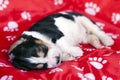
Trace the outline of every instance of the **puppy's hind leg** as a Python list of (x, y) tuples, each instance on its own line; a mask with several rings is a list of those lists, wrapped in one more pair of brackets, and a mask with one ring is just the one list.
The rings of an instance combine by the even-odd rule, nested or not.
[(114, 40), (104, 32), (98, 28), (98, 26), (93, 23), (92, 22), (91, 20), (84, 16), (81, 16), (77, 18), (79, 19), (79, 20), (82, 25), (87, 29), (88, 33), (91, 33), (97, 36), (105, 46), (112, 46), (114, 44)]

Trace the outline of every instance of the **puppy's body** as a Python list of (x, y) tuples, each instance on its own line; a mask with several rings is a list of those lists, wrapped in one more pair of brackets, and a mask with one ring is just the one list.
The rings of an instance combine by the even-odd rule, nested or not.
[(13, 57), (12, 56), (13, 63), (16, 67), (23, 69), (36, 69), (51, 68), (56, 66), (62, 62), (60, 61), (65, 61), (72, 60), (75, 58), (83, 55), (83, 52), (80, 47), (77, 46), (77, 44), (82, 43), (86, 44), (86, 43), (90, 44), (96, 48), (102, 48), (100, 41), (106, 46), (110, 46), (113, 45), (114, 41), (102, 31), (93, 23), (86, 17), (80, 14), (71, 12), (64, 12), (55, 14), (52, 15), (47, 17), (42, 20), (39, 21), (35, 24), (27, 31), (23, 32), (23, 33), (18, 41), (15, 42), (11, 47), (9, 52)]

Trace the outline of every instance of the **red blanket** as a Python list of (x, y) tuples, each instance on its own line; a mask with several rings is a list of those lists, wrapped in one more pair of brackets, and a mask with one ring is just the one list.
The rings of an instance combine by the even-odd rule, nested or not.
[[(0, 0), (0, 80), (120, 80), (120, 27), (120, 0)], [(9, 60), (8, 54), (7, 53), (10, 46), (20, 35), (23, 31), (27, 30), (32, 24), (48, 15), (61, 11), (67, 11), (65, 10), (77, 11), (75, 12), (80, 12), (92, 19), (98, 26), (114, 39), (115, 43), (114, 45), (110, 47), (106, 47), (102, 49), (96, 49), (90, 45), (86, 45), (80, 44), (80, 46), (84, 51), (84, 56), (75, 60), (67, 62), (64, 62), (59, 66), (58, 67), (46, 70), (40, 70), (34, 71), (36, 70), (30, 71), (25, 71), (18, 69), (13, 66)]]

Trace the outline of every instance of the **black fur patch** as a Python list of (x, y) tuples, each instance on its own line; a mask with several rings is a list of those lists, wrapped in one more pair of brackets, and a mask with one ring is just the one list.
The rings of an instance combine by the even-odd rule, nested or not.
[(22, 58), (14, 58), (13, 61), (13, 65), (17, 68), (25, 70), (33, 70), (34, 69), (35, 70), (40, 69), (44, 70), (42, 69), (47, 69), (47, 64), (46, 63), (42, 64), (44, 66), (41, 68), (36, 68), (38, 67), (36, 66), (40, 64), (36, 64), (28, 62), (26, 59)]
[(47, 17), (39, 21), (30, 28), (29, 31), (36, 31), (52, 39), (52, 42), (55, 43), (57, 39), (61, 38), (61, 37), (65, 35), (58, 29), (56, 25), (54, 25), (55, 22), (52, 16), (48, 16), (50, 17)]
[(46, 36), (47, 36), (52, 39), (52, 42), (55, 43), (57, 39), (61, 38), (61, 37), (65, 35), (59, 30), (55, 24), (55, 22), (54, 18), (61, 17), (67, 18), (68, 19), (74, 21), (74, 17), (72, 16), (81, 16), (82, 14), (70, 12), (68, 12), (65, 14), (60, 13), (54, 14), (43, 19), (39, 21), (33, 25), (31, 27), (29, 30), (30, 31), (36, 31)]

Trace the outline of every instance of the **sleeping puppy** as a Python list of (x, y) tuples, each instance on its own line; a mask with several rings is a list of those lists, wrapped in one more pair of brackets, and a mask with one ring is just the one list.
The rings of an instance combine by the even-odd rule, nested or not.
[(61, 13), (54, 14), (43, 19), (39, 21), (33, 25), (31, 27), (28, 31), (24, 31), (18, 40), (11, 46), (9, 51), (10, 59), (11, 59), (14, 66), (21, 69), (25, 70), (42, 69), (52, 68), (57, 66), (63, 61), (67, 61), (72, 60), (83, 55), (83, 52), (81, 48), (77, 46), (80, 43), (85, 44), (89, 44), (98, 49), (102, 48), (103, 47), (102, 45), (106, 46), (110, 46), (114, 44), (114, 42), (111, 37), (110, 37), (107, 35), (101, 30), (89, 19), (83, 15), (78, 13), (72, 12), (59, 12)]

